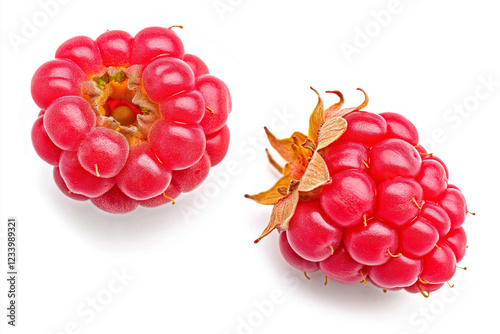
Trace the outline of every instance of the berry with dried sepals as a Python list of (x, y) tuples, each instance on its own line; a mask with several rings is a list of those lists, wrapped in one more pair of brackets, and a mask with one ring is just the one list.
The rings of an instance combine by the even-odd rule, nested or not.
[(466, 203), (461, 191), (448, 183), (448, 170), (445, 164), (418, 143), (418, 133), (414, 125), (405, 117), (396, 113), (373, 114), (363, 110), (369, 102), (365, 92), (365, 102), (355, 108), (341, 109), (344, 99), (339, 91), (331, 91), (340, 97), (340, 101), (325, 110), (319, 93), (317, 105), (310, 118), (308, 135), (296, 131), (291, 138), (279, 139), (266, 129), (269, 142), (288, 163), (282, 168), (267, 151), (271, 164), (284, 175), (269, 191), (246, 197), (259, 203), (274, 205), (269, 224), (255, 243), (276, 229), (280, 230), (280, 249), (285, 260), (297, 269), (305, 272), (321, 270), (326, 277), (345, 284), (370, 283), (386, 291), (405, 290), (412, 293), (421, 293), (425, 296), (441, 287), (453, 277), (457, 268), (456, 263), (462, 260), (465, 254), (467, 238), (462, 226), (467, 210)]

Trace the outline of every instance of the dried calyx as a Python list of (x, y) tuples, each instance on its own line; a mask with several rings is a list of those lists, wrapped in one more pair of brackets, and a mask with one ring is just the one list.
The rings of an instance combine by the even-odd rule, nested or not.
[(253, 200), (260, 204), (274, 205), (269, 223), (255, 243), (259, 241), (277, 228), (282, 231), (288, 229), (288, 224), (294, 213), (299, 199), (306, 200), (318, 197), (324, 185), (331, 182), (329, 171), (323, 158), (325, 149), (342, 135), (347, 130), (347, 122), (343, 117), (351, 112), (360, 110), (368, 104), (369, 98), (362, 89), (358, 88), (365, 96), (364, 102), (357, 107), (341, 109), (344, 101), (343, 95), (338, 91), (326, 91), (337, 95), (340, 99), (339, 102), (325, 109), (320, 94), (311, 87), (318, 97), (318, 102), (310, 117), (308, 135), (296, 131), (290, 138), (278, 139), (265, 127), (266, 133), (271, 145), (286, 162), (284, 167), (279, 166), (268, 152), (269, 161), (283, 175), (273, 187), (266, 191), (253, 195), (245, 195), (245, 197)]

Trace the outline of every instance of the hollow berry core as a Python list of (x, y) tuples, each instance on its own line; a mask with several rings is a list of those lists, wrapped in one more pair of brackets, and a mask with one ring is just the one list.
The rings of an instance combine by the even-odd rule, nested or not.
[(122, 133), (127, 139), (130, 146), (134, 145), (138, 142), (147, 140), (150, 128), (161, 116), (159, 105), (150, 99), (147, 93), (142, 86), (142, 72), (137, 65), (133, 65), (127, 68), (123, 67), (108, 67), (102, 72), (92, 77), (89, 81), (84, 84), (84, 91), (85, 97), (92, 106), (98, 117), (96, 126), (101, 127), (105, 127)]
[(230, 91), (221, 80), (210, 74), (208, 68), (200, 58), (185, 53), (182, 41), (173, 29), (160, 27), (147, 27), (133, 37), (125, 31), (106, 31), (95, 40), (84, 36), (73, 37), (61, 44), (55, 55), (56, 59), (45, 63), (35, 72), (31, 84), (31, 95), (41, 111), (32, 129), (32, 139), (35, 150), (45, 161), (57, 168), (58, 184), (63, 193), (75, 199), (89, 199), (98, 208), (113, 213), (128, 213), (140, 205), (150, 207), (169, 203), (182, 192), (194, 190), (208, 175), (209, 169), (220, 162), (228, 150), (229, 132), (225, 123), (231, 110)]

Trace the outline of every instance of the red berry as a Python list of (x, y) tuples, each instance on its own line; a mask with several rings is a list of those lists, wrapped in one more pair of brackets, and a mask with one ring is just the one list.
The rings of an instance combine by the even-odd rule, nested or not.
[(344, 142), (337, 142), (331, 145), (328, 149), (328, 153), (325, 158), (326, 164), (331, 175), (346, 169), (357, 169), (361, 171), (366, 171), (368, 159), (368, 151), (364, 145), (350, 141)]
[(95, 126), (96, 120), (95, 114), (91, 107), (83, 98), (74, 96), (62, 97), (54, 101), (47, 109), (44, 115), (44, 126), (47, 133), (50, 138), (56, 145), (62, 149), (72, 151), (76, 151), (84, 138)]
[(163, 102), (172, 96), (181, 92), (191, 91), (194, 87), (195, 81), (193, 72), (187, 64), (176, 58), (163, 56), (165, 57), (157, 58), (147, 65), (143, 73), (143, 85), (150, 98), (155, 102), (159, 103)]
[(135, 35), (133, 42), (133, 49), (131, 57), (131, 64), (146, 64), (154, 58), (160, 55), (165, 55), (180, 58), (184, 55), (184, 47), (181, 40), (173, 30), (169, 28), (157, 27), (149, 27), (142, 30)]
[(422, 257), (431, 251), (435, 246), (439, 239), (439, 234), (437, 230), (423, 218), (419, 217), (400, 232), (400, 241), (401, 249), (404, 253), (416, 258)]
[(361, 274), (361, 270), (365, 267), (359, 263), (352, 259), (348, 252), (341, 246), (335, 250), (334, 254), (326, 259), (320, 262), (319, 266), (322, 272), (329, 278), (344, 284), (355, 284), (361, 282), (363, 279)]
[(444, 243), (438, 243), (437, 246), (430, 253), (423, 257), (423, 269), (420, 277), (423, 281), (435, 284), (445, 282), (451, 279), (455, 273), (456, 269), (456, 258), (450, 247)]
[(75, 63), (87, 74), (96, 73), (100, 71), (103, 67), (101, 55), (98, 47), (95, 41), (88, 37), (84, 36), (78, 36), (70, 39), (60, 45), (56, 52), (55, 57), (59, 59), (69, 59)]
[(340, 142), (347, 141), (352, 141), (363, 144), (369, 147), (373, 146), (385, 137), (387, 130), (387, 122), (379, 115), (366, 112), (357, 111), (351, 113), (344, 117), (349, 125), (346, 131), (339, 140)]
[(390, 227), (386, 224), (376, 218), (369, 220), (366, 227), (362, 224), (348, 229), (345, 232), (344, 241), (345, 247), (354, 260), (364, 265), (376, 266), (385, 263), (391, 259), (391, 254), (395, 256), (398, 246), (398, 236), (396, 230)]
[[(462, 227), (467, 209), (465, 199), (458, 188), (448, 183), (448, 171), (446, 165), (418, 143), (418, 133), (414, 125), (403, 116), (395, 113), (374, 114), (360, 110), (366, 106), (368, 98), (357, 108), (340, 109), (344, 99), (340, 92), (333, 91), (341, 101), (323, 110), (321, 97), (310, 118), (308, 136), (296, 131), (290, 138), (278, 139), (266, 129), (271, 144), (287, 162), (283, 168), (269, 156), (270, 163), (283, 173), (283, 177), (268, 191), (248, 197), (262, 204), (274, 204), (270, 222), (256, 243), (275, 229), (281, 231), (280, 248), (290, 247), (282, 253), (290, 264), (301, 271), (307, 266), (319, 263), (320, 270), (329, 278), (345, 284), (353, 284), (370, 281), (374, 286), (387, 290), (406, 290), (413, 293), (420, 292), (427, 298), (429, 292), (437, 290), (455, 274), (457, 262), (463, 259), (467, 246), (467, 237)], [(335, 237), (331, 227), (344, 230), (343, 234)]]
[(104, 194), (96, 198), (92, 198), (91, 201), (95, 206), (104, 211), (115, 214), (123, 214), (128, 213), (134, 210), (138, 205), (137, 201), (127, 196), (115, 185), (114, 187)]
[(60, 173), (60, 171), (58, 167), (54, 167), (53, 170), (53, 177), (56, 184), (63, 194), (75, 200), (80, 201), (85, 201), (89, 199), (88, 197), (80, 194), (75, 193), (69, 190), (67, 186)]
[(460, 190), (451, 188), (447, 188), (444, 192), (438, 204), (444, 209), (450, 218), (451, 222), (451, 229), (459, 228), (463, 224), (467, 210), (465, 199)]
[(441, 288), (444, 284), (444, 283), (435, 284), (429, 283), (424, 284), (419, 280), (417, 280), (414, 284), (409, 287), (405, 287), (405, 290), (411, 293), (427, 293), (426, 297), (431, 292), (436, 291)]
[(432, 153), (428, 153), (426, 149), (421, 145), (416, 145), (415, 147), (420, 154), (423, 162), (423, 160), (432, 160), (436, 161), (441, 164), (445, 171), (446, 177), (446, 181), (447, 181), (449, 177), (449, 173), (447, 167), (444, 162), (433, 154)]
[(34, 148), (36, 152), (43, 160), (51, 165), (55, 166), (59, 166), (59, 159), (62, 151), (59, 147), (54, 144), (47, 134), (43, 124), (43, 116), (39, 116), (35, 122), (34, 122), (31, 133), (31, 137)]
[(397, 113), (387, 112), (379, 114), (385, 119), (387, 125), (387, 129), (386, 138), (395, 138), (403, 140), (414, 146), (418, 144), (419, 136), (416, 127), (405, 117)]
[(185, 54), (183, 59), (186, 64), (191, 68), (196, 78), (202, 75), (210, 73), (209, 72), (207, 65), (198, 57), (194, 55), (190, 54)]
[(375, 183), (367, 174), (360, 171), (349, 169), (333, 175), (331, 183), (324, 188), (320, 201), (324, 212), (337, 224), (342, 227), (348, 227), (356, 225), (363, 221), (363, 217), (371, 216), (375, 203)]
[(31, 94), (34, 101), (40, 108), (45, 109), (57, 98), (65, 96), (79, 96), (81, 85), (85, 79), (85, 74), (76, 64), (71, 61), (63, 59), (58, 59), (49, 61), (39, 67), (32, 78), (31, 85)]
[(421, 186), (414, 180), (409, 178), (396, 177), (398, 178), (390, 179), (378, 185), (377, 190), (377, 205), (376, 216), (397, 226), (403, 226), (412, 220), (418, 215), (422, 201), (423, 194)]
[(369, 171), (374, 180), (378, 183), (388, 179), (400, 176), (401, 177), (405, 177), (414, 178), (419, 174), (421, 166), (421, 158), (419, 153), (413, 146), (402, 140), (398, 139), (386, 139), (376, 144), (371, 150), (369, 155), (370, 159), (370, 166)]
[(203, 131), (199, 125), (191, 125), (172, 122), (164, 120), (158, 120), (152, 128), (150, 134), (150, 142), (155, 153), (163, 164), (173, 170), (185, 169), (191, 167), (202, 157), (205, 150), (205, 137)]
[(279, 247), (282, 255), (285, 260), (293, 267), (301, 271), (310, 273), (315, 272), (319, 270), (319, 265), (317, 262), (313, 262), (306, 260), (301, 257), (293, 250), (288, 242), (287, 237), (285, 232), (281, 232), (279, 239)]
[(92, 198), (97, 197), (102, 195), (112, 188), (114, 184), (114, 180), (110, 178), (102, 178), (95, 176), (88, 172), (79, 164), (76, 152), (70, 151), (63, 151), (60, 158), (59, 167), (62, 178), (70, 191), (79, 194)]
[[(169, 28), (151, 27), (142, 30), (134, 37), (121, 30), (107, 31), (94, 40), (81, 35), (67, 40), (56, 51), (56, 59), (43, 64), (34, 74), (31, 84), (32, 99), (42, 109), (32, 128), (31, 137), (36, 152), (44, 160), (55, 167), (54, 178), (58, 187), (69, 197), (79, 200), (91, 198), (94, 206), (111, 213), (125, 213), (134, 210), (139, 204), (145, 207), (156, 207), (173, 201), (180, 193), (194, 190), (208, 175), (209, 169), (223, 160), (229, 145), (229, 131), (225, 123), (232, 106), (228, 88), (222, 81), (209, 74), (208, 67), (201, 59), (193, 55), (184, 55), (184, 46), (176, 33)], [(176, 178), (171, 182), (173, 169)]]
[(221, 80), (211, 75), (205, 75), (198, 78), (196, 82), (196, 88), (203, 96), (205, 100), (206, 108), (204, 116), (200, 124), (206, 134), (214, 133), (223, 127), (228, 117), (231, 107), (231, 101), (228, 88)]
[(445, 240), (444, 238), (445, 243), (449, 246), (455, 255), (457, 263), (461, 261), (465, 255), (467, 244), (467, 237), (464, 229), (461, 227), (451, 231), (447, 234)]
[(138, 201), (141, 206), (148, 207), (156, 207), (169, 203), (174, 203), (171, 201), (178, 197), (181, 193), (175, 186), (171, 183), (165, 191), (161, 194), (151, 198), (145, 200), (139, 201)]
[(302, 202), (298, 204), (293, 218), (289, 221), (289, 226), (286, 232), (288, 241), (293, 250), (301, 257), (307, 260), (316, 262), (321, 261), (332, 255), (341, 242), (343, 231), (340, 227), (336, 226), (327, 220), (323, 213), (319, 204), (317, 201), (312, 201), (308, 202)]
[(109, 31), (102, 34), (96, 39), (96, 43), (100, 51), (104, 66), (130, 66), (131, 46), (133, 39), (131, 35), (125, 31), (115, 30)]
[(443, 166), (439, 162), (429, 159), (425, 159), (427, 160), (422, 161), (421, 170), (419, 175), (415, 180), (421, 185), (424, 195), (424, 199), (429, 200), (435, 200), (439, 198), (443, 193), (447, 187), (447, 181), (446, 172)]
[(446, 179), (447, 181), (449, 178), (449, 173), (447, 167), (443, 161), (439, 158), (433, 155), (427, 158), (433, 160), (434, 160), (440, 163), (443, 167), (445, 171)]
[(367, 283), (368, 282), (369, 282), (376, 287), (384, 290), (385, 291), (398, 291), (404, 289), (400, 287), (390, 288), (382, 286), (376, 283), (368, 276), (366, 278)]
[(210, 160), (207, 154), (204, 154), (200, 160), (192, 166), (186, 169), (181, 170), (173, 172), (173, 177), (172, 182), (175, 186), (178, 189), (182, 192), (188, 192), (193, 190), (199, 186), (207, 177), (209, 173), (210, 167)]
[(369, 276), (372, 281), (383, 288), (389, 288), (387, 289), (402, 287), (406, 287), (410, 286), (416, 282), (422, 270), (422, 261), (411, 258), (400, 254), (399, 256), (392, 258), (384, 264), (370, 268), (369, 272)]
[(206, 136), (206, 150), (208, 155), (210, 159), (210, 163), (212, 167), (215, 166), (221, 162), (225, 156), (228, 150), (229, 146), (230, 138), (230, 134), (228, 126), (224, 124), (224, 127), (218, 131), (214, 133), (210, 134)]
[(441, 207), (436, 204), (432, 202), (427, 201), (422, 208), (419, 215), (431, 224), (438, 232), (440, 237), (445, 236), (450, 230), (451, 225), (451, 221), (447, 213)]
[(128, 158), (124, 167), (116, 177), (116, 183), (122, 192), (133, 199), (140, 200), (145, 200), (163, 193), (169, 185), (172, 177), (171, 171), (164, 166), (158, 159), (147, 143), (142, 143), (131, 147)]
[(108, 178), (116, 176), (123, 168), (127, 160), (129, 152), (128, 142), (124, 136), (118, 132), (105, 128), (100, 127), (95, 129), (88, 133), (87, 137), (83, 140), (77, 152), (79, 161), (83, 168), (90, 173), (100, 177)]
[(205, 102), (202, 95), (197, 91), (191, 91), (187, 93), (178, 94), (160, 104), (160, 108), (163, 115), (166, 119), (183, 123), (194, 124), (200, 123), (205, 113)]

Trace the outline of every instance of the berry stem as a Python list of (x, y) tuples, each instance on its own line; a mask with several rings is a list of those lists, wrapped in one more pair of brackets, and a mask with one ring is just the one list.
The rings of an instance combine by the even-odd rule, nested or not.
[(467, 270), (467, 267), (464, 267), (456, 266), (456, 268), (464, 270)]
[(173, 206), (175, 203), (174, 199), (166, 195), (164, 191), (163, 196), (167, 199), (169, 199), (172, 203)]
[(454, 286), (454, 284), (450, 284), (448, 280), (447, 284), (448, 284), (450, 288), (453, 288)]
[(98, 177), (100, 177), (100, 175), (98, 170), (98, 166), (99, 165), (95, 164), (95, 169), (97, 178)]
[(425, 298), (428, 298), (430, 294), (428, 291), (426, 295), (425, 293), (417, 283), (417, 286), (421, 293)]
[(334, 249), (332, 245), (329, 246), (331, 250), (331, 254), (333, 255), (334, 253)]
[(366, 279), (362, 271), (361, 269), (360, 271), (359, 271), (363, 279), (364, 284), (366, 287), (367, 283)]
[(306, 274), (308, 273), (304, 272), (304, 276), (305, 276), (307, 280), (310, 280), (310, 277)]
[(214, 110), (208, 106), (206, 106), (206, 109), (210, 111), (211, 114), (215, 114)]
[(420, 276), (418, 277), (420, 282), (424, 284), (428, 284), (428, 281), (426, 281), (422, 280)]
[(422, 206), (418, 204), (415, 198), (412, 199), (414, 203), (420, 211), (422, 208)]
[(402, 254), (403, 253), (399, 253), (395, 255), (391, 253), (389, 249), (387, 251), (390, 256), (395, 258), (401, 256)]
[(327, 286), (328, 282), (328, 278), (325, 274), (325, 279), (324, 286)]

